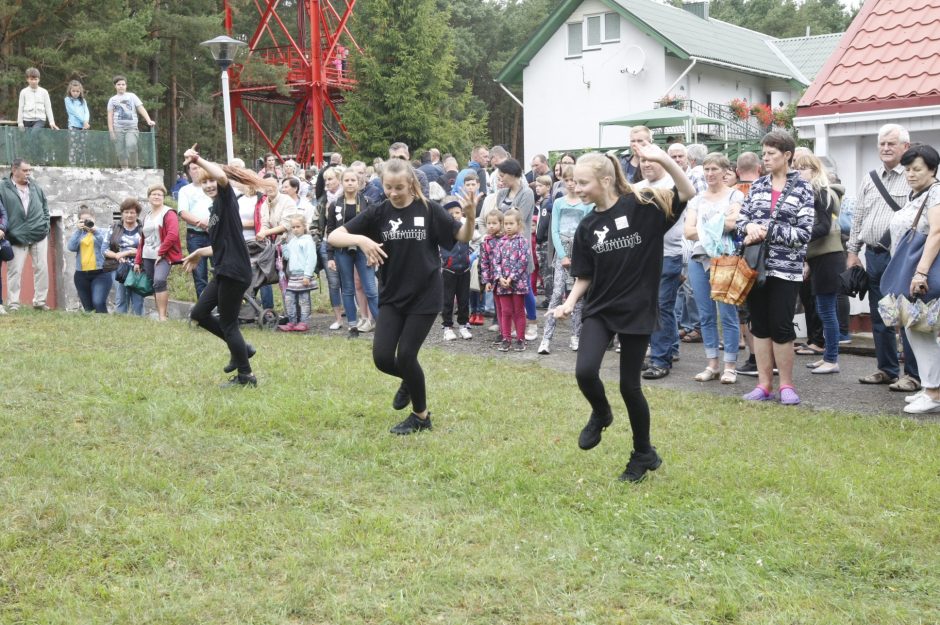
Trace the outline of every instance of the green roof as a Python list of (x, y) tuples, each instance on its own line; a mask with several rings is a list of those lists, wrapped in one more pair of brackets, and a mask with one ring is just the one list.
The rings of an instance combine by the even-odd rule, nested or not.
[(774, 40), (771, 44), (776, 48), (811, 82), (834, 50), (837, 48), (843, 33), (830, 34)]
[[(773, 37), (711, 18), (703, 19), (683, 9), (646, 0), (600, 0), (629, 22), (661, 43), (667, 51), (682, 59), (693, 57), (749, 72), (803, 82), (797, 72), (766, 43), (777, 40)], [(495, 80), (505, 83), (518, 83), (521, 79), (523, 69), (551, 37), (580, 5), (583, 0), (565, 0), (548, 18), (530, 40), (525, 43), (502, 69)], [(826, 61), (824, 55), (819, 63)]]

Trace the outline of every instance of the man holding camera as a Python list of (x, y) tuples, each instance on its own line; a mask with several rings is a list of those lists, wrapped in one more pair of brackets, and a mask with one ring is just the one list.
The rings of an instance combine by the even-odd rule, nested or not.
[(34, 282), (33, 307), (38, 310), (47, 310), (46, 301), (48, 290), (48, 272), (47, 245), (50, 228), (50, 214), (44, 191), (29, 177), (33, 167), (24, 159), (18, 158), (13, 161), (10, 177), (0, 181), (0, 199), (7, 211), (7, 230), (4, 234), (13, 246), (13, 258), (8, 264), (8, 290), (9, 310), (14, 311), (20, 307), (20, 284), (22, 271), (28, 254), (31, 259)]

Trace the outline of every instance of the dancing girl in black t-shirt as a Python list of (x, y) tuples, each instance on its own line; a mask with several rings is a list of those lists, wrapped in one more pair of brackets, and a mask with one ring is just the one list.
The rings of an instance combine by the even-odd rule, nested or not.
[(412, 403), (412, 413), (391, 429), (392, 433), (404, 435), (431, 428), (431, 415), (427, 408), (424, 373), (417, 359), (418, 352), (442, 308), (443, 292), (439, 246), (450, 249), (458, 241), (469, 242), (473, 233), (475, 218), (475, 201), (470, 196), (461, 198), (465, 219), (462, 225), (438, 204), (427, 200), (422, 193), (418, 180), (410, 164), (401, 160), (391, 160), (386, 163), (382, 179), (386, 200), (368, 207), (353, 219), (330, 234), (328, 241), (332, 247), (356, 247), (365, 254), (370, 266), (380, 267), (379, 311), (373, 343), (373, 360), (380, 371), (403, 380), (392, 402), (397, 411)]
[[(194, 146), (184, 153), (186, 167), (191, 161), (203, 169), (200, 176), (203, 192), (213, 200), (208, 227), (210, 245), (193, 251), (183, 261), (186, 272), (192, 272), (203, 257), (212, 257), (213, 277), (191, 310), (190, 317), (202, 327), (225, 341), (230, 351), (230, 360), (225, 372), (238, 371), (223, 387), (237, 387), (256, 386), (257, 382), (248, 361), (256, 351), (245, 342), (239, 328), (238, 316), (243, 297), (251, 282), (251, 268), (247, 249), (242, 231), (242, 224), (235, 192), (229, 182), (233, 181), (264, 190), (273, 181), (264, 180), (255, 173), (246, 169), (206, 161), (200, 157)], [(218, 308), (218, 319), (211, 312)]]
[(650, 336), (659, 321), (658, 300), (659, 280), (662, 268), (664, 234), (677, 221), (687, 201), (695, 195), (694, 189), (682, 170), (655, 143), (635, 148), (641, 160), (655, 161), (664, 167), (675, 182), (673, 190), (649, 189), (635, 192), (624, 176), (616, 158), (595, 153), (585, 154), (578, 159), (575, 169), (576, 192), (584, 203), (594, 203), (596, 208), (579, 222), (572, 246), (570, 273), (577, 278), (569, 297), (551, 313), (557, 318), (567, 318), (583, 296), (583, 323), (576, 365), (576, 377), (580, 388), (593, 410), (579, 437), (579, 446), (587, 451), (601, 442), (601, 432), (613, 422), (613, 415), (598, 373), (606, 349), (615, 333), (620, 339), (620, 391), (626, 405), (633, 433), (634, 448), (621, 480), (635, 482), (642, 480), (648, 471), (657, 469), (662, 462), (650, 440), (650, 412), (641, 388), (641, 368)]

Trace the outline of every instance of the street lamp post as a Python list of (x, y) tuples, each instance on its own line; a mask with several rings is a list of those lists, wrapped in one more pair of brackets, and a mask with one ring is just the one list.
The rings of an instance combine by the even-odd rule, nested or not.
[(240, 47), (246, 45), (242, 42), (224, 35), (201, 43), (200, 45), (206, 46), (221, 70), (222, 91), (227, 157), (227, 162), (231, 162), (234, 157), (229, 86), (228, 68), (232, 63)]

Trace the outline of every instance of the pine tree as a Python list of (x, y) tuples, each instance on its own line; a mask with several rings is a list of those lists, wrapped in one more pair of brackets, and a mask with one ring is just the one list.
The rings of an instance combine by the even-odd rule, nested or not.
[(346, 96), (342, 112), (356, 153), (365, 156), (385, 155), (389, 144), (403, 140), (414, 152), (427, 147), (467, 154), (473, 142), (486, 134), (486, 120), (472, 110), (472, 96), (468, 84), (457, 82), (452, 32), (448, 24), (448, 16), (437, 9), (434, 0), (373, 0), (362, 4), (353, 30), (363, 48), (363, 54), (352, 56), (352, 72), (358, 82), (358, 88)]

